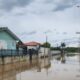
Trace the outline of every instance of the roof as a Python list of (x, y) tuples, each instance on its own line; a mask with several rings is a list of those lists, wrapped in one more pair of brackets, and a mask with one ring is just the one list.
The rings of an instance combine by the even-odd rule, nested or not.
[(29, 46), (33, 46), (42, 45), (40, 43), (32, 41), (33, 42), (24, 43), (24, 45)]
[(8, 33), (8, 34), (16, 40), (22, 41), (12, 32), (12, 31), (7, 28), (9, 27), (0, 27), (0, 31), (4, 31)]

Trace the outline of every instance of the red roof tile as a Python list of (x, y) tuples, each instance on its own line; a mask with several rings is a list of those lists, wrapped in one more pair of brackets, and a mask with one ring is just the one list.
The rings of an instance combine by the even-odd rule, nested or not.
[(40, 43), (36, 42), (27, 42), (29, 43), (24, 43), (24, 45), (29, 46), (33, 46), (42, 45)]

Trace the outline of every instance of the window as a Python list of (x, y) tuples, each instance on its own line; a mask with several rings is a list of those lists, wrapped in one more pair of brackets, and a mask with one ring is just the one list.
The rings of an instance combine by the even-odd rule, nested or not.
[(0, 40), (0, 49), (7, 49), (7, 42), (4, 40)]

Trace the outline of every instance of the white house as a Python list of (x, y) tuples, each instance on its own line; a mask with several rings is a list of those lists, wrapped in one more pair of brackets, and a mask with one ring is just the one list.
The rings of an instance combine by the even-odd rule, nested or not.
[(42, 56), (46, 56), (50, 55), (50, 48), (47, 48), (41, 47), (41, 43), (36, 42), (32, 41), (32, 42), (25, 43), (23, 44), (27, 46), (27, 49), (35, 49), (35, 50), (39, 49), (39, 55)]
[(33, 42), (28, 42), (23, 44), (28, 47), (26, 48), (28, 49), (35, 49), (35, 50), (39, 48), (41, 44), (37, 42), (31, 41)]

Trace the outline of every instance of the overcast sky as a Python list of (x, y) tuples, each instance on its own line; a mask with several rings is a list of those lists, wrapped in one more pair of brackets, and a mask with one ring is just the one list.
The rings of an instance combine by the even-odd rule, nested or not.
[(53, 45), (57, 43), (63, 41), (67, 41), (65, 42), (69, 43), (69, 41), (73, 41), (72, 45), (74, 42), (76, 43), (78, 35), (77, 36), (76, 32), (80, 31), (80, 0), (0, 0), (0, 26), (6, 27), (6, 26), (10, 28), (18, 37), (20, 37), (21, 40), (25, 42), (32, 41), (45, 42), (45, 33), (48, 37), (48, 41)]

